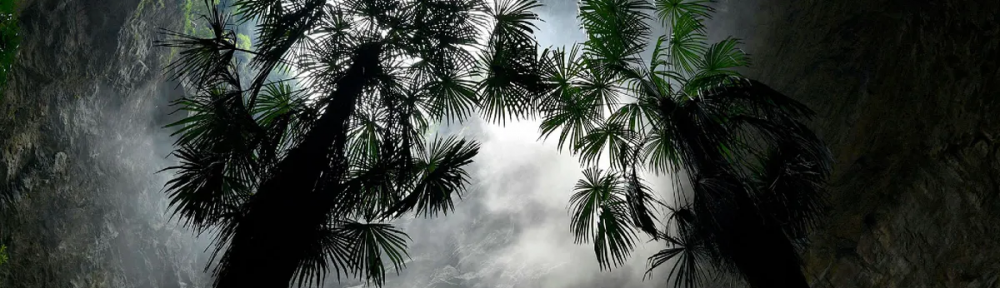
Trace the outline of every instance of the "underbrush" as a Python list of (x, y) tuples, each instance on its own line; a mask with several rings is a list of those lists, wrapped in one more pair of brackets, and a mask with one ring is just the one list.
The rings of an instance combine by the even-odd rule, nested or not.
[(7, 77), (16, 58), (18, 45), (19, 47), (20, 39), (18, 21), (16, 11), (16, 0), (0, 0), (0, 100), (4, 99), (2, 92), (7, 83)]

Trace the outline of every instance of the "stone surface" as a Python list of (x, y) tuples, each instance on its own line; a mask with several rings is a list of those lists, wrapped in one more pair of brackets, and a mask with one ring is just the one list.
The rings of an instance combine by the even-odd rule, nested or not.
[(815, 287), (1000, 287), (1000, 157), (1000, 41), (1000, 1), (873, 1), (759, 0), (730, 2), (729, 20), (721, 25), (748, 41), (748, 52), (753, 54), (755, 65), (748, 74), (801, 101), (819, 113), (811, 124), (829, 145), (836, 160), (830, 191), (830, 208), (822, 226), (811, 236), (812, 244), (805, 255), (805, 270)]
[(169, 109), (166, 105), (171, 97), (181, 96), (160, 72), (170, 53), (164, 49), (154, 49), (152, 42), (161, 36), (156, 28), (179, 29), (182, 1), (152, 0), (94, 0), (76, 1), (26, 0), (21, 2), (22, 47), (7, 89), (0, 103), (0, 177), (0, 192), (18, 197), (17, 205), (3, 209), (7, 213), (0, 225), (0, 242), (8, 246), (10, 262), (0, 268), (0, 287), (205, 287), (203, 240), (199, 240), (167, 218), (165, 197), (161, 190), (166, 176), (155, 172), (165, 167), (170, 142), (161, 127)]

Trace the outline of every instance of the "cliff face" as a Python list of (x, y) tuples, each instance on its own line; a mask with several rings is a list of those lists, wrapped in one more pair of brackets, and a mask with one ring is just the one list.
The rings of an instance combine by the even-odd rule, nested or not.
[(164, 212), (166, 205), (161, 189), (165, 175), (153, 173), (165, 166), (170, 142), (159, 127), (167, 121), (168, 99), (180, 95), (161, 73), (170, 52), (151, 46), (158, 36), (157, 28), (180, 29), (182, 2), (174, 0), (96, 0), (74, 1), (37, 0), (21, 2), (22, 47), (9, 86), (0, 105), (0, 174), (1, 192), (16, 193), (20, 199), (11, 217), (0, 224), (0, 242), (9, 246), (10, 262), (0, 268), (0, 287), (193, 287), (204, 283), (202, 243), (196, 243), (192, 235), (169, 220)]
[(761, 0), (733, 5), (728, 14), (756, 14), (753, 19), (734, 20), (737, 35), (749, 41), (748, 49), (756, 63), (749, 75), (807, 104), (819, 114), (811, 125), (829, 145), (836, 160), (830, 191), (830, 209), (822, 227), (811, 236), (812, 243), (805, 256), (806, 271), (815, 287), (1000, 287), (1000, 163), (1000, 35), (1000, 1), (871, 1)]

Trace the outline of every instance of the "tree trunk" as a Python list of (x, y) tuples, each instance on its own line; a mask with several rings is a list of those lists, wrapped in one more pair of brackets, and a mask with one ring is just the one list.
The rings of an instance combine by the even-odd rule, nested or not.
[[(696, 214), (708, 217), (702, 223), (706, 225), (718, 225), (711, 230), (716, 230), (719, 248), (724, 255), (729, 256), (750, 286), (756, 288), (808, 288), (809, 286), (801, 269), (801, 261), (790, 239), (774, 221), (765, 218), (754, 201), (740, 182), (735, 180), (741, 176), (731, 174), (739, 172), (720, 169), (719, 165), (729, 165), (729, 161), (718, 148), (719, 142), (718, 135), (728, 133), (722, 126), (712, 123), (710, 119), (694, 119), (695, 111), (684, 111), (679, 109), (690, 109), (694, 107), (682, 107), (671, 101), (665, 99), (660, 102), (660, 112), (663, 120), (673, 124), (685, 137), (687, 157), (683, 159), (687, 164), (685, 168), (691, 173), (693, 182), (702, 177), (711, 177), (734, 185), (717, 192), (720, 187), (710, 190), (727, 195), (694, 194), (694, 202), (713, 205), (696, 205)], [(732, 181), (727, 181), (725, 177), (733, 177)]]
[[(279, 162), (273, 177), (264, 180), (260, 188), (247, 205), (246, 213), (238, 220), (228, 248), (220, 262), (215, 288), (267, 287), (288, 287), (302, 261), (319, 253), (322, 229), (329, 221), (328, 214), (331, 208), (315, 190), (316, 186), (324, 172), (331, 171), (331, 163), (344, 163), (342, 150), (345, 145), (348, 121), (355, 110), (364, 88), (379, 68), (380, 46), (372, 49), (360, 49), (344, 77), (337, 81), (332, 101), (301, 143), (291, 150), (287, 156)], [(345, 169), (342, 164), (332, 170)]]
[(733, 260), (750, 286), (754, 288), (775, 288), (779, 287), (798, 288), (808, 288), (809, 286), (801, 269), (801, 260), (792, 242), (779, 225), (762, 217), (753, 203), (743, 201), (750, 201), (748, 194), (742, 192), (743, 199), (738, 200), (743, 207), (736, 208), (738, 219), (730, 229), (733, 230)]

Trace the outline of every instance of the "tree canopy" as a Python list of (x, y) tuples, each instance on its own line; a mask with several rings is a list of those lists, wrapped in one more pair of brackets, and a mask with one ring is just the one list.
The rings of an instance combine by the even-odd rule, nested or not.
[[(808, 287), (799, 265), (797, 246), (822, 209), (823, 186), (830, 171), (830, 155), (821, 141), (801, 122), (812, 116), (810, 109), (759, 82), (741, 76), (736, 69), (749, 66), (749, 56), (738, 48), (739, 39), (729, 38), (709, 44), (705, 24), (713, 12), (708, 0), (581, 0), (579, 17), (588, 38), (583, 44), (555, 49), (544, 58), (542, 72), (546, 92), (537, 102), (542, 120), (539, 128), (544, 138), (558, 134), (558, 146), (574, 153), (586, 167), (584, 178), (577, 182), (570, 201), (571, 227), (578, 243), (592, 243), (602, 270), (620, 266), (628, 259), (641, 235), (666, 244), (667, 248), (649, 257), (649, 273), (665, 263), (674, 263), (667, 273), (675, 287), (694, 287), (708, 280), (729, 279), (744, 280), (753, 287)], [(674, 178), (674, 192), (667, 200), (650, 189), (643, 177), (666, 174)], [(667, 27), (664, 35), (651, 35), (651, 24)], [(641, 57), (650, 42), (654, 42), (649, 59)], [(765, 258), (776, 263), (763, 266)]]
[[(470, 180), (465, 168), (478, 152), (479, 143), (455, 137), (423, 137), (432, 123), (462, 120), (476, 113), (498, 123), (531, 114), (531, 100), (540, 92), (533, 21), (539, 20), (531, 10), (540, 5), (532, 0), (504, 0), (493, 3), (474, 0), (237, 0), (233, 14), (207, 2), (210, 12), (201, 17), (207, 32), (167, 32), (171, 39), (160, 44), (181, 51), (168, 70), (194, 92), (176, 103), (186, 117), (168, 127), (175, 129), (178, 165), (165, 170), (174, 176), (166, 185), (174, 213), (196, 231), (215, 231), (215, 287), (283, 287), (293, 284), (318, 286), (329, 273), (359, 278), (382, 286), (387, 270), (400, 270), (405, 264), (407, 235), (392, 225), (391, 220), (410, 214), (431, 217), (451, 212)], [(256, 23), (254, 44), (248, 46), (234, 26), (249, 21)], [(271, 74), (289, 71), (295, 79), (275, 79)]]

